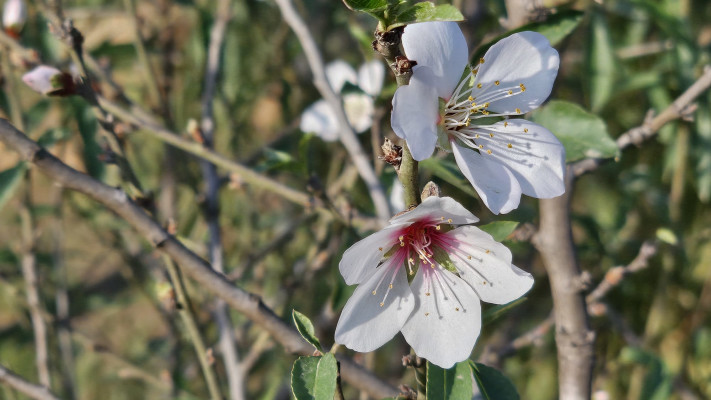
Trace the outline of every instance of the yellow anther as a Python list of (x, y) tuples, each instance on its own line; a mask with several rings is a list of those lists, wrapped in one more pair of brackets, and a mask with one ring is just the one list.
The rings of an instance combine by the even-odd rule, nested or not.
[(468, 260), (471, 260), (472, 258), (471, 254), (470, 256), (469, 254), (467, 257)]
[(506, 146), (510, 149), (512, 148), (512, 144), (510, 143)]
[(477, 88), (481, 89), (482, 88), (482, 84), (480, 83), (478, 83), (477, 86)]
[(520, 114), (521, 112), (520, 108), (516, 108), (515, 111), (517, 114)]
[(526, 88), (522, 82), (519, 86), (521, 90), (521, 92), (525, 92), (526, 90)]
[(441, 228), (441, 226), (440, 225), (436, 225), (436, 230), (440, 230)]
[(470, 126), (470, 120), (468, 117), (465, 123), (465, 126), (468, 127)]
[(488, 111), (484, 110), (481, 111), (483, 115), (488, 115), (489, 113)]
[(485, 252), (487, 254), (491, 253), (489, 252), (491, 251), (487, 249)]
[(492, 138), (495, 136), (493, 135), (495, 134), (491, 133), (488, 135)]
[(475, 99), (471, 96), (469, 96), (468, 99), (468, 101), (473, 102), (474, 100)]
[(373, 290), (372, 293), (372, 295), (376, 295), (376, 290)]
[(401, 247), (404, 247), (405, 245), (405, 243), (401, 241), (400, 243)]
[(408, 261), (410, 264), (414, 264), (414, 260), (413, 258), (409, 258)]
[(427, 311), (424, 315), (427, 317), (428, 315), (429, 317), (429, 313)]
[(528, 128), (524, 128), (524, 133), (528, 133), (529, 129)]
[(448, 223), (452, 223), (453, 221), (450, 217), (448, 220), (447, 218)]
[(488, 154), (492, 154), (492, 152), (490, 149), (488, 150), (487, 151)]
[(508, 90), (508, 94), (511, 95), (513, 94), (513, 90)]
[(479, 145), (479, 148), (482, 149), (483, 149), (484, 146), (483, 145)]
[(495, 83), (496, 86), (499, 86), (500, 85), (500, 81), (498, 80), (496, 80)]
[(403, 241), (404, 240), (404, 236), (402, 235), (400, 236), (399, 237), (399, 241)]
[(384, 306), (384, 302), (381, 302), (380, 305), (380, 307), (383, 307)]
[(484, 281), (483, 280), (482, 285), (486, 285), (486, 281)]
[(475, 134), (475, 139), (478, 139), (480, 137), (479, 134)]
[(379, 247), (379, 251), (383, 251), (383, 247)]
[(445, 220), (445, 217), (442, 216), (441, 219), (442, 221)]
[(430, 296), (432, 294), (428, 292), (427, 291), (426, 296)]
[(480, 58), (479, 63), (482, 64), (486, 61), (485, 60), (482, 56), (482, 58)]
[(488, 108), (489, 106), (489, 102), (488, 102), (484, 104), (484, 108)]
[(508, 126), (508, 122), (506, 120), (504, 123), (504, 127), (507, 127)]
[(392, 289), (393, 288), (393, 284), (389, 284), (389, 289)]
[(454, 309), (457, 311), (459, 311), (459, 308), (457, 307)]

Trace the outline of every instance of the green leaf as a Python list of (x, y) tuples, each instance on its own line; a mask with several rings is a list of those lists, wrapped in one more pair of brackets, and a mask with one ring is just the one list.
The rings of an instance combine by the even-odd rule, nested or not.
[(576, 104), (563, 101), (551, 101), (531, 114), (531, 120), (547, 128), (556, 135), (566, 149), (566, 161), (570, 162), (588, 157), (599, 158), (605, 158), (617, 156), (618, 148), (614, 140), (610, 139), (605, 122), (597, 116), (588, 112)]
[(292, 317), (296, 327), (302, 337), (315, 347), (317, 350), (322, 351), (322, 348), (319, 339), (316, 337), (314, 327), (312, 323), (308, 317), (301, 313), (293, 309), (292, 313)]
[(422, 22), (441, 21), (463, 21), (464, 17), (456, 7), (448, 4), (435, 5), (428, 1), (413, 4), (405, 3), (399, 7), (394, 18), (386, 28), (386, 32), (397, 27), (409, 24)]
[(451, 368), (446, 370), (427, 361), (427, 381), (426, 386), (427, 400), (444, 400), (449, 399), (453, 400), (464, 399), (472, 399), (472, 389), (471, 370), (467, 361), (458, 363)]
[(374, 13), (379, 12), (385, 10), (388, 6), (388, 0), (343, 0), (343, 3), (351, 10), (369, 13)]
[(315, 356), (301, 357), (296, 360), (293, 366), (291, 380), (292, 392), (297, 400), (333, 400), (336, 388), (337, 370), (337, 362), (332, 353), (327, 353), (322, 356), (314, 357)]
[(673, 245), (677, 245), (679, 241), (677, 236), (671, 229), (662, 227), (656, 230), (656, 238), (661, 241), (668, 244)]
[(606, 21), (605, 16), (601, 13), (595, 13), (592, 19), (590, 39), (591, 41), (589, 48), (587, 65), (589, 69), (589, 78), (590, 103), (592, 111), (599, 111), (607, 103), (613, 92), (615, 86), (617, 67), (612, 41)]
[(506, 239), (516, 228), (519, 224), (519, 222), (513, 221), (497, 221), (485, 225), (479, 226), (480, 229), (490, 234), (496, 241), (500, 242)]
[(483, 313), (482, 318), (482, 324), (485, 325), (492, 322), (507, 313), (507, 312), (521, 304), (527, 300), (527, 297), (522, 297), (517, 299), (506, 304), (501, 305), (497, 305), (489, 308)]
[(25, 162), (19, 162), (16, 166), (1, 172), (0, 173), (0, 209), (2, 209), (5, 204), (13, 195), (15, 191), (19, 186), (25, 171), (27, 170), (27, 166)]
[(551, 46), (555, 46), (575, 30), (583, 19), (584, 13), (576, 10), (566, 10), (550, 16), (544, 21), (531, 23), (510, 31), (498, 36), (494, 39), (478, 47), (471, 60), (479, 60), (491, 46), (500, 40), (514, 33), (525, 31), (532, 31), (537, 32), (545, 36), (550, 41)]
[(515, 387), (509, 379), (499, 371), (486, 365), (469, 361), (471, 369), (478, 387), (484, 400), (518, 400), (520, 398)]
[(431, 157), (425, 160), (420, 161), (419, 165), (423, 168), (429, 170), (432, 174), (472, 196), (476, 196), (473, 188), (469, 182), (459, 171), (458, 167), (452, 161), (437, 159)]

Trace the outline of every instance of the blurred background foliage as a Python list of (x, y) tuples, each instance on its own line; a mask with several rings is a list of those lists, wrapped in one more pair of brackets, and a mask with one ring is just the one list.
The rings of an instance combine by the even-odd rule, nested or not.
[[(36, 383), (33, 336), (19, 261), (28, 250), (22, 229), (22, 209), (29, 210), (42, 299), (50, 326), (50, 362), (54, 392), (82, 399), (205, 398), (206, 388), (195, 355), (174, 307), (161, 258), (122, 221), (85, 197), (64, 191), (19, 162), (15, 153), (0, 148), (0, 362)], [(628, 277), (604, 299), (608, 311), (591, 317), (597, 335), (594, 389), (599, 399), (678, 399), (711, 398), (711, 126), (710, 94), (700, 97), (694, 121), (667, 124), (657, 137), (638, 148), (630, 148), (576, 183), (573, 204), (574, 236), (582, 269), (589, 272), (595, 285), (611, 267), (630, 263), (645, 240), (658, 240), (659, 250), (647, 269)], [(334, 193), (334, 207), (344, 215), (374, 213), (366, 192), (341, 146), (298, 131), (299, 114), (318, 98), (301, 47), (271, 1), (235, 0), (225, 43), (215, 105), (217, 151), (298, 189)], [(643, 122), (648, 109), (663, 110), (711, 63), (711, 3), (705, 0), (653, 0), (547, 1), (557, 6), (540, 14), (541, 24), (566, 15), (565, 33), (555, 45), (561, 55), (560, 73), (551, 98), (575, 103), (596, 115), (613, 138)], [(236, 284), (263, 297), (265, 303), (289, 320), (293, 308), (311, 317), (326, 348), (331, 345), (339, 311), (354, 288), (345, 286), (337, 268), (342, 251), (369, 231), (333, 214), (306, 211), (274, 195), (251, 188), (235, 176), (224, 175), (220, 199), (226, 273)], [(199, 119), (209, 30), (215, 18), (215, 1), (165, 0), (138, 3), (139, 26), (163, 97), (152, 98), (143, 68), (136, 55), (132, 19), (121, 1), (64, 1), (65, 12), (86, 38), (85, 46), (128, 97), (176, 132), (185, 132), (189, 119)], [(486, 326), (472, 356), (500, 369), (515, 383), (522, 398), (535, 400), (556, 398), (556, 355), (552, 331), (513, 355), (494, 357), (497, 346), (540, 324), (553, 308), (542, 260), (529, 243), (508, 241), (518, 266), (535, 274), (536, 284), (525, 302)], [(207, 258), (207, 227), (203, 213), (204, 191), (199, 161), (127, 125), (123, 136), (130, 161), (144, 187), (152, 193), (162, 223), (173, 217), (179, 237), (191, 248)], [(43, 98), (21, 84), (18, 62), (2, 69), (2, 80), (13, 82), (29, 136), (43, 141), (63, 161), (112, 185), (119, 185), (116, 167), (105, 162), (105, 143), (97, 133), (96, 119), (81, 98)], [(302, 0), (297, 2), (327, 61), (343, 59), (355, 67), (377, 55), (369, 48), (376, 22), (332, 0)], [(289, 368), (295, 359), (238, 313), (233, 313), (240, 357), (247, 361), (246, 398), (265, 399), (289, 397)], [(506, 14), (504, 0), (454, 1), (468, 20), (461, 24), (472, 51), (507, 31), (500, 23)], [(496, 220), (480, 203), (448, 157), (421, 164), (421, 180), (441, 183), (443, 194), (456, 198), (486, 222)], [(395, 179), (394, 171), (376, 158), (383, 137), (395, 138), (388, 124), (394, 81), (390, 75), (378, 101), (374, 128), (360, 136), (387, 191)], [(31, 3), (29, 20), (19, 41), (38, 50), (43, 62), (68, 70), (71, 63), (65, 48), (53, 37), (42, 14)], [(387, 381), (414, 385), (414, 373), (401, 367), (400, 357), (410, 351), (400, 336), (372, 355), (353, 355)], [(217, 339), (212, 300), (199, 286), (186, 282), (203, 335), (211, 347)], [(517, 211), (498, 219), (536, 223), (537, 201), (526, 197)], [(121, 101), (121, 92), (101, 80), (97, 83), (105, 96)], [(8, 92), (0, 92), (0, 116), (10, 118)], [(61, 354), (62, 332), (69, 333), (72, 358)], [(57, 317), (63, 293), (68, 295), (69, 315)], [(215, 367), (222, 385), (226, 387), (221, 359), (217, 356)], [(0, 388), (0, 398), (23, 398), (7, 388)], [(566, 135), (575, 135), (577, 126), (570, 122)], [(353, 399), (357, 392), (347, 386), (346, 396)]]

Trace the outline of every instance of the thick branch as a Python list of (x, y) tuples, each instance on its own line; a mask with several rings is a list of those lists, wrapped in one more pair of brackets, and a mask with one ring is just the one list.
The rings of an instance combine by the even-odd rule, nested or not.
[(580, 270), (576, 258), (572, 237), (570, 217), (570, 200), (572, 196), (572, 174), (568, 169), (567, 176), (566, 194), (556, 198), (540, 200), (540, 229), (533, 239), (533, 243), (542, 255), (549, 277), (553, 299), (556, 328), (556, 342), (558, 354), (559, 394), (560, 399), (573, 400), (585, 400), (590, 398), (593, 361), (594, 332), (590, 330)]
[[(65, 187), (85, 194), (115, 213), (133, 227), (138, 233), (180, 265), (183, 271), (197, 282), (206, 290), (222, 299), (228, 304), (267, 331), (290, 353), (311, 354), (313, 349), (299, 334), (296, 330), (286, 323), (262, 302), (260, 298), (235, 286), (222, 275), (214, 271), (207, 262), (191, 251), (167, 232), (155, 221), (150, 217), (121, 190), (109, 186), (71, 168), (52, 155), (12, 126), (6, 119), (0, 119), (0, 142), (19, 153), (24, 159), (31, 162), (44, 174), (57, 183)], [(349, 359), (341, 359), (342, 371), (346, 380), (354, 386), (366, 391), (375, 397), (384, 397), (396, 395), (398, 390), (361, 369)]]
[(52, 393), (45, 387), (35, 384), (29, 382), (0, 364), (0, 382), (5, 384), (25, 395), (33, 399), (40, 400), (61, 400)]
[[(633, 144), (639, 146), (645, 141), (655, 136), (658, 131), (666, 124), (677, 119), (688, 117), (696, 108), (691, 104), (696, 98), (708, 89), (711, 85), (711, 66), (707, 65), (701, 77), (671, 104), (658, 115), (654, 116), (652, 112), (648, 113), (647, 117), (642, 125), (631, 129), (620, 136), (616, 141), (618, 147), (621, 151)], [(576, 177), (595, 170), (609, 159), (595, 158), (578, 161), (571, 165), (573, 173)]]

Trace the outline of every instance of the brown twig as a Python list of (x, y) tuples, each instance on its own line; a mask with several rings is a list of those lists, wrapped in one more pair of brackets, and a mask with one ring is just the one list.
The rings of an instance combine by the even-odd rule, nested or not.
[[(52, 180), (68, 189), (80, 192), (100, 203), (128, 223), (147, 241), (181, 265), (182, 270), (201, 285), (207, 291), (223, 299), (228, 304), (267, 331), (289, 352), (310, 355), (313, 351), (312, 346), (306, 342), (296, 330), (285, 322), (263, 303), (260, 298), (234, 285), (222, 275), (214, 271), (207, 262), (191, 251), (171, 235), (121, 190), (104, 184), (66, 165), (15, 128), (6, 119), (0, 119), (0, 141), (21, 155), (23, 159), (33, 163), (36, 168)], [(399, 390), (359, 367), (351, 360), (341, 357), (340, 360), (344, 379), (356, 387), (367, 391), (376, 397), (384, 397), (396, 395)]]
[(60, 398), (55, 395), (47, 388), (43, 386), (31, 383), (27, 381), (4, 366), (0, 365), (0, 381), (32, 399), (41, 400), (60, 400)]
[(629, 265), (625, 266), (620, 266), (614, 267), (608, 270), (604, 278), (599, 284), (586, 298), (588, 305), (598, 302), (612, 289), (621, 283), (622, 279), (626, 276), (644, 269), (648, 267), (648, 260), (656, 254), (657, 250), (657, 243), (652, 241), (648, 241), (643, 243), (637, 255)]
[[(665, 125), (674, 120), (687, 118), (691, 116), (696, 108), (692, 103), (696, 98), (708, 89), (711, 85), (711, 66), (706, 65), (703, 74), (680, 96), (659, 114), (655, 116), (652, 110), (648, 112), (642, 125), (631, 129), (620, 136), (616, 141), (618, 148), (623, 150), (633, 144), (639, 146), (645, 141), (651, 138)], [(581, 160), (571, 165), (573, 173), (576, 177), (595, 170), (610, 159), (594, 158)]]

